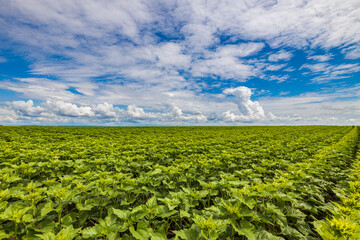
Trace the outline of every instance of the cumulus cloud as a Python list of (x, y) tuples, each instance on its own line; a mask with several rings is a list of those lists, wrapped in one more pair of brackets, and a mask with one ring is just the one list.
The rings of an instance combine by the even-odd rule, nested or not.
[(8, 104), (12, 110), (13, 110), (19, 114), (27, 116), (37, 116), (41, 114), (45, 109), (43, 107), (39, 106), (34, 106), (34, 104), (32, 100), (27, 100), (29, 101), (14, 101)]
[(193, 122), (198, 123), (207, 121), (207, 117), (200, 113), (196, 113), (184, 114), (180, 108), (176, 106), (171, 106), (171, 107), (159, 112), (145, 112), (144, 109), (135, 105), (129, 105), (125, 111), (121, 111), (122, 116), (127, 120), (142, 120), (156, 122), (174, 122), (178, 121)]
[(155, 116), (152, 114), (146, 114), (143, 109), (138, 107), (134, 105), (129, 105), (127, 109), (127, 113), (131, 118), (140, 119), (152, 118)]
[[(35, 106), (32, 100), (26, 101), (15, 101), (0, 105), (0, 116), (2, 112), (8, 115), (12, 115), (13, 121), (33, 118), (42, 121), (53, 122), (60, 118), (61, 120), (68, 122), (72, 119), (80, 119), (84, 123), (93, 123), (99, 120), (112, 120), (114, 123), (140, 121), (151, 122), (155, 123), (180, 121), (197, 122), (203, 122), (207, 121), (207, 117), (199, 112), (195, 113), (184, 113), (178, 106), (171, 106), (166, 108), (162, 111), (146, 111), (142, 108), (135, 105), (129, 105), (125, 109), (113, 106), (113, 105), (106, 102), (93, 105), (81, 105), (68, 102), (48, 100), (41, 105)], [(10, 117), (1, 116), (1, 121), (9, 121)]]
[(85, 106), (86, 107), (80, 106), (76, 106), (78, 105), (70, 103), (66, 102), (60, 101), (51, 102), (53, 101), (48, 101), (47, 104), (53, 111), (59, 115), (74, 117), (81, 117), (79, 116), (86, 117), (84, 116), (89, 117), (94, 116), (94, 112), (92, 111), (91, 107)]
[(108, 118), (116, 117), (117, 113), (116, 114), (116, 110), (113, 105), (106, 102), (102, 103), (97, 105), (92, 109), (95, 114), (98, 115), (105, 117), (110, 117)]
[[(224, 90), (223, 92), (228, 95), (232, 95), (235, 97), (231, 100), (236, 104), (237, 104), (238, 109), (243, 117), (246, 117), (250, 119), (264, 118), (265, 114), (263, 109), (257, 101), (252, 101), (250, 98), (252, 94), (252, 93), (251, 89), (243, 86), (239, 86), (241, 87), (233, 88), (229, 88)], [(229, 112), (225, 112), (225, 116), (232, 118), (234, 115)]]

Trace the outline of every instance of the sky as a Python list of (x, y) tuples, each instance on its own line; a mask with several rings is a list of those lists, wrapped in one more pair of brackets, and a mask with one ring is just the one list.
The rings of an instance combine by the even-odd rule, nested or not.
[(96, 126), (213, 125), (360, 125), (360, 1), (356, 0), (146, 0), (83, 0), (0, 0), (0, 125), (73, 125)]

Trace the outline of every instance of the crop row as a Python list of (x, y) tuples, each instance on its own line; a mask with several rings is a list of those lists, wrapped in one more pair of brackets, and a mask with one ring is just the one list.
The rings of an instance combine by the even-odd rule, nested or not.
[(350, 180), (346, 182), (345, 187), (339, 190), (338, 194), (342, 200), (339, 202), (334, 202), (328, 207), (331, 212), (331, 216), (323, 220), (316, 222), (316, 229), (324, 239), (335, 240), (344, 240), (348, 239), (355, 240), (360, 240), (360, 149), (359, 151), (360, 143), (358, 146), (357, 158), (355, 162), (353, 163), (352, 170), (349, 174), (350, 176)]

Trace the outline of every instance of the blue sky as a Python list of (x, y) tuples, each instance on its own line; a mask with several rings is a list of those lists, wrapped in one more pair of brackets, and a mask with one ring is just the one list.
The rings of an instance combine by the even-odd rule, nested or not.
[(360, 2), (351, 0), (235, 1), (195, 1), (124, 1), (16, 0), (0, 0), (0, 124), (7, 125), (193, 125), (286, 125), (317, 124), (360, 125)]

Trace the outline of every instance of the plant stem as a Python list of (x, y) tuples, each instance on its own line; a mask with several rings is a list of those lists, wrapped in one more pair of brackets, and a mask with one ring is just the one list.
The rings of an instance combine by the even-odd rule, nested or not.
[(61, 199), (60, 201), (59, 204), (60, 205), (60, 209), (58, 213), (58, 221), (59, 225), (60, 225), (62, 210)]
[(15, 240), (19, 239), (17, 237), (17, 231), (18, 225), (15, 221)]
[(208, 198), (208, 207), (210, 207), (210, 189), (209, 191), (208, 195), (209, 193)]

